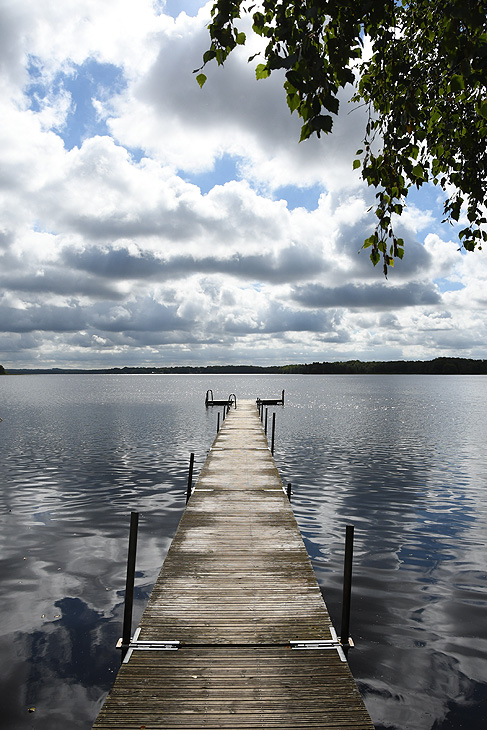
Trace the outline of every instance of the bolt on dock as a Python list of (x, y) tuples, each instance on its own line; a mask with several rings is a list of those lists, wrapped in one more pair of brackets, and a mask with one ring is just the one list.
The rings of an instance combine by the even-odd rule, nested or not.
[(93, 727), (97, 730), (177, 729), (184, 730), (227, 728), (250, 730), (255, 728), (294, 729), (373, 730), (373, 726), (332, 625), (299, 530), (262, 428), (254, 401), (239, 401), (237, 408), (230, 409), (200, 473), (161, 571), (113, 686)]

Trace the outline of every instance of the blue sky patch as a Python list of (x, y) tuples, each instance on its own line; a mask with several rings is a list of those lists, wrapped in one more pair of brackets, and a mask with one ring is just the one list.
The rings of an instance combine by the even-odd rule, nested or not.
[(175, 18), (179, 16), (180, 13), (184, 11), (188, 16), (196, 16), (200, 8), (206, 4), (206, 0), (186, 0), (183, 5), (180, 0), (166, 0), (166, 2), (161, 4), (163, 8), (164, 14), (168, 15)]
[(93, 98), (105, 99), (110, 96), (121, 91), (126, 85), (122, 69), (112, 64), (100, 63), (91, 58), (79, 66), (75, 66), (71, 73), (60, 72), (49, 85), (45, 83), (38, 63), (35, 58), (31, 58), (28, 69), (31, 82), (26, 92), (31, 102), (32, 111), (40, 111), (43, 100), (50, 95), (60, 94), (63, 90), (69, 92), (72, 102), (65, 126), (57, 131), (68, 150), (81, 145), (84, 139), (97, 135), (107, 135), (108, 131), (105, 120), (100, 120), (93, 104)]
[[(223, 185), (228, 182), (242, 179), (239, 169), (240, 162), (239, 158), (229, 155), (224, 155), (215, 161), (213, 169), (200, 174), (182, 174), (183, 179), (198, 186), (203, 194), (207, 194), (215, 185)], [(272, 195), (273, 199), (278, 200), (282, 199), (286, 200), (290, 210), (301, 207), (314, 211), (318, 206), (320, 196), (323, 192), (323, 188), (318, 185), (306, 188), (289, 185), (278, 188)], [(250, 182), (251, 186), (259, 191), (254, 185)]]
[(442, 293), (453, 291), (458, 291), (465, 288), (465, 285), (459, 282), (457, 282), (444, 278), (439, 278), (434, 280), (434, 282), (438, 287)]
[(300, 207), (306, 208), (309, 211), (317, 209), (320, 196), (324, 191), (323, 187), (317, 185), (303, 188), (290, 185), (278, 188), (272, 196), (277, 200), (282, 199), (286, 200), (290, 210)]
[(241, 178), (238, 171), (239, 159), (230, 155), (224, 155), (215, 161), (213, 169), (205, 173), (189, 175), (187, 174), (182, 175), (183, 180), (198, 186), (203, 194), (207, 194), (211, 189), (217, 185), (223, 185), (228, 182)]
[(424, 184), (419, 190), (414, 187), (410, 188), (406, 201), (406, 206), (413, 203), (419, 210), (431, 210), (435, 218), (441, 220), (443, 217), (443, 202), (446, 197), (446, 195), (439, 186), (435, 186), (432, 184)]

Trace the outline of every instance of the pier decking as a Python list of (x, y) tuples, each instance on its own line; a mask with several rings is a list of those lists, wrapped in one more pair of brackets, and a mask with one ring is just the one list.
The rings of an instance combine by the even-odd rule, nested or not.
[[(99, 730), (169, 729), (188, 730), (226, 728), (249, 730), (254, 728), (374, 730), (347, 663), (336, 647), (334, 631), (294, 517), (252, 401), (239, 401), (238, 408), (230, 410), (202, 469), (140, 623), (138, 635), (93, 727)], [(302, 649), (291, 648), (293, 641), (312, 642)], [(156, 642), (181, 642), (175, 645)]]

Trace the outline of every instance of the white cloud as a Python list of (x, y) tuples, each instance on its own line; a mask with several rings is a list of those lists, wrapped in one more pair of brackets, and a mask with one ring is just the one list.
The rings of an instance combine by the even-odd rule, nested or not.
[[(139, 361), (165, 356), (195, 362), (207, 359), (289, 361), (359, 357), (375, 358), (482, 352), (486, 334), (481, 312), (485, 305), (485, 256), (461, 256), (454, 241), (442, 240), (434, 213), (416, 197), (396, 227), (406, 241), (406, 255), (385, 280), (360, 248), (373, 226), (373, 191), (366, 190), (350, 167), (363, 125), (363, 110), (351, 111), (345, 100), (332, 137), (298, 144), (300, 121), (287, 111), (279, 78), (256, 83), (248, 50), (239, 50), (223, 69), (209, 67), (207, 85), (200, 91), (193, 74), (209, 41), (205, 29), (209, 9), (196, 1), (185, 13), (166, 16), (150, 2), (84, 0), (44, 6), (27, 0), (0, 6), (6, 30), (0, 52), (2, 95), (0, 139), (0, 270), (2, 325), (8, 335), (2, 360), (9, 365), (45, 356), (51, 362), (122, 362), (129, 354)], [(314, 209), (288, 208), (280, 193), (288, 186), (318, 185), (321, 195)], [(218, 185), (211, 181), (214, 162), (222, 158), (237, 161), (240, 177)], [(107, 87), (96, 65), (82, 66), (89, 59), (118, 66), (123, 76), (115, 88)], [(94, 75), (91, 101), (68, 81), (75, 76), (82, 82), (84, 73)], [(66, 148), (62, 138), (76, 122), (84, 130), (77, 145)], [(81, 123), (86, 103), (100, 126), (95, 133)], [(195, 173), (207, 170), (206, 193), (199, 189)]]
[(172, 28), (166, 28), (159, 36), (160, 50), (156, 61), (146, 74), (134, 80), (113, 104), (109, 127), (116, 138), (124, 145), (142, 149), (162, 162), (180, 170), (195, 172), (211, 169), (215, 160), (227, 153), (240, 159), (241, 174), (257, 184), (273, 189), (286, 185), (308, 186), (318, 182), (337, 188), (359, 186), (358, 173), (352, 170), (353, 155), (359, 145), (365, 122), (364, 111), (350, 106), (347, 94), (343, 94), (341, 114), (336, 122), (333, 139), (311, 139), (298, 145), (301, 123), (297, 115), (291, 115), (286, 105), (282, 87), (283, 77), (277, 74), (264, 81), (256, 82), (254, 70), (257, 61), (249, 64), (248, 57), (254, 48), (237, 49), (222, 69), (210, 64), (206, 69), (207, 82), (201, 91), (192, 72), (201, 65), (203, 53), (209, 43), (206, 25), (208, 14), (206, 10), (193, 19), (181, 15)]

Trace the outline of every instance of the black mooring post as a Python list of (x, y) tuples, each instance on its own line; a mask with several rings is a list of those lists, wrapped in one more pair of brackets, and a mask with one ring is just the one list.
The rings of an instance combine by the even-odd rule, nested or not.
[(287, 496), (289, 501), (291, 501), (292, 487), (291, 483), (287, 483)]
[(342, 607), (341, 630), (340, 640), (346, 655), (350, 646), (349, 640), (350, 626), (351, 593), (352, 575), (353, 551), (354, 525), (347, 525), (346, 528), (344, 568)]
[(268, 408), (266, 408), (265, 411), (264, 428), (265, 435), (267, 435), (267, 431), (268, 415)]
[(138, 522), (139, 512), (131, 512), (129, 540), (126, 582), (122, 639), (122, 653), (121, 657), (122, 663), (128, 650), (131, 638), (134, 585), (136, 557)]
[(226, 415), (226, 409), (224, 405), (223, 409), (222, 420), (222, 424), (225, 419)]
[(191, 496), (192, 488), (193, 471), (194, 461), (194, 453), (190, 453), (190, 459), (188, 477), (186, 501), (187, 504)]
[(220, 428), (220, 412), (217, 412), (217, 433), (219, 432)]
[(273, 412), (272, 417), (272, 423), (271, 444), (271, 451), (272, 455), (274, 454), (275, 434), (275, 428), (276, 414), (277, 413)]

